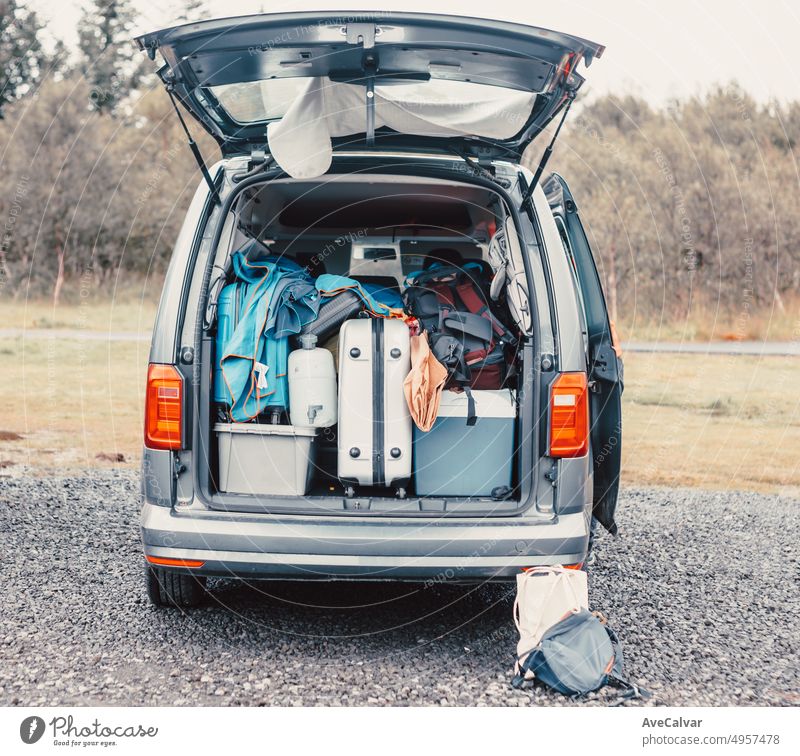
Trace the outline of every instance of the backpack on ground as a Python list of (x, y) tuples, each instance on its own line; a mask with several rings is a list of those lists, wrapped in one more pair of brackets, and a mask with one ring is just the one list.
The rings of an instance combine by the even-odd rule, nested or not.
[(559, 566), (541, 566), (526, 571), (517, 576), (517, 595), (514, 606), (514, 620), (520, 635), (517, 647), (517, 660), (512, 687), (522, 688), (536, 680), (565, 695), (580, 696), (609, 684), (624, 689), (624, 698), (649, 697), (648, 693), (627, 681), (624, 676), (622, 647), (613, 631), (588, 610), (588, 585), (586, 572)]
[(519, 659), (519, 670), (512, 681), (512, 687), (521, 688), (532, 678), (565, 695), (581, 696), (610, 684), (623, 690), (622, 700), (633, 698), (649, 698), (648, 692), (627, 680), (624, 674), (622, 648), (616, 635), (611, 628), (601, 622), (595, 614), (583, 608), (569, 614), (546, 631), (538, 645)]

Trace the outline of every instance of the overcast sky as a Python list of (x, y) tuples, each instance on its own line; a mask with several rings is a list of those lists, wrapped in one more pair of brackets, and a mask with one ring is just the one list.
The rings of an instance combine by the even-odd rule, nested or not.
[[(575, 34), (606, 45), (606, 54), (588, 71), (586, 89), (595, 92), (633, 92), (656, 102), (706, 89), (715, 83), (737, 80), (757, 99), (800, 99), (800, 78), (796, 72), (800, 6), (796, 0), (729, 0), (602, 0), (551, 0), (388, 0), (358, 3), (341, 0), (208, 0), (207, 6), (213, 17), (233, 16), (266, 11), (384, 9), (435, 12), (495, 18), (526, 23)], [(53, 33), (73, 45), (76, 38), (75, 27), (85, 0), (28, 0), (48, 23)], [(173, 0), (132, 0), (140, 15), (136, 31), (143, 32), (171, 25), (178, 4)]]

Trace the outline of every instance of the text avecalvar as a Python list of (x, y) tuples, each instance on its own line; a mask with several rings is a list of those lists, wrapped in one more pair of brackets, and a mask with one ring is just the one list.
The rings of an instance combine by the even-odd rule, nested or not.
[(693, 728), (700, 727), (703, 721), (699, 719), (685, 719), (681, 717), (674, 719), (650, 719), (645, 716), (642, 727), (664, 727), (675, 728), (688, 727)]

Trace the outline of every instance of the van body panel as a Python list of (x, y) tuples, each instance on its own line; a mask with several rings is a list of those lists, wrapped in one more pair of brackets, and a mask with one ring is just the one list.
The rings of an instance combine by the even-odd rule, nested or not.
[(562, 249), (569, 254), (574, 268), (577, 293), (582, 308), (588, 359), (587, 371), (592, 390), (590, 395), (591, 441), (593, 460), (593, 515), (609, 532), (616, 533), (615, 514), (618, 496), (621, 465), (622, 427), (621, 396), (623, 388), (623, 364), (614, 342), (611, 324), (599, 275), (586, 232), (581, 222), (576, 203), (564, 179), (553, 173), (544, 184), (548, 203), (553, 219), (557, 218), (564, 231)]
[(582, 562), (588, 542), (587, 518), (581, 513), (567, 514), (543, 525), (533, 517), (522, 516), (501, 524), (476, 521), (430, 520), (420, 523), (402, 519), (376, 521), (362, 518), (287, 517), (278, 521), (271, 516), (185, 512), (144, 503), (141, 521), (143, 541), (147, 555), (205, 561), (201, 574), (243, 577), (310, 579), (332, 579), (346, 577), (377, 580), (473, 579), (512, 578), (525, 566)]
[[(165, 279), (152, 333), (149, 362), (166, 364), (175, 362), (179, 328), (181, 323), (181, 294), (184, 284), (193, 274), (191, 256), (197, 239), (205, 224), (201, 222), (210, 201), (208, 186), (202, 180), (196, 189), (175, 243)], [(219, 176), (225, 161), (219, 161), (212, 168), (210, 172), (212, 176)]]

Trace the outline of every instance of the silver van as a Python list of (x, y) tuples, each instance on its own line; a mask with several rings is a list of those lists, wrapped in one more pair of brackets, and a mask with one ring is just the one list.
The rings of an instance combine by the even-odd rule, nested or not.
[[(602, 55), (603, 46), (570, 35), (522, 25), (439, 15), (382, 12), (357, 14), (315, 13), (269, 14), (188, 24), (137, 37), (139, 48), (162, 64), (158, 71), (203, 173), (175, 246), (154, 326), (147, 383), (141, 524), (148, 595), (158, 605), (194, 606), (202, 600), (209, 575), (243, 579), (459, 581), (509, 580), (526, 567), (545, 564), (584, 565), (595, 520), (613, 533), (620, 467), (622, 372), (596, 267), (571, 191), (561, 177), (543, 173), (556, 135), (584, 78), (578, 71)], [(326, 464), (333, 439), (319, 438), (319, 467), (302, 496), (225, 490), (220, 484), (219, 406), (214, 402), (216, 310), (221, 286), (230, 278), (231, 255), (253, 240), (310, 272), (377, 280), (400, 293), (408, 277), (440, 250), (504, 278), (499, 303), (515, 336), (507, 379), (515, 407), (510, 486), (499, 495), (419, 495), (412, 479), (403, 493), (377, 487), (353, 495)], [(207, 170), (190, 133), (203, 127), (219, 144), (223, 158)], [(508, 256), (501, 271), (491, 256), (493, 237), (503, 229)], [(537, 170), (521, 166), (523, 150), (542, 134)], [(481, 459), (462, 455), (455, 466), (468, 470)]]

